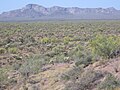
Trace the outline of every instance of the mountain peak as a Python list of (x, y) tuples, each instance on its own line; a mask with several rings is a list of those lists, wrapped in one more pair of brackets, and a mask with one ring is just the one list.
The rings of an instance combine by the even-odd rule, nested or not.
[(120, 19), (120, 10), (115, 9), (114, 7), (110, 7), (105, 9), (106, 8), (87, 8), (71, 7), (65, 7), (55, 6), (48, 8), (42, 6), (37, 4), (27, 4), (26, 6), (20, 9), (14, 10), (0, 14), (0, 18), (8, 17), (9, 18), (17, 18), (15, 17), (20, 18), (27, 18), (25, 17), (34, 18), (32, 17), (37, 18), (43, 18), (41, 17), (49, 18), (53, 18), (55, 17), (57, 19), (62, 18), (69, 19), (67, 18), (72, 19), (72, 18), (77, 19)]
[(109, 9), (107, 10), (113, 11), (117, 11), (117, 9), (113, 7), (110, 7), (106, 9)]
[(112, 7), (107, 8), (109, 9), (116, 10), (116, 8)]
[(32, 9), (38, 7), (44, 7), (37, 4), (28, 4), (24, 7), (27, 9)]

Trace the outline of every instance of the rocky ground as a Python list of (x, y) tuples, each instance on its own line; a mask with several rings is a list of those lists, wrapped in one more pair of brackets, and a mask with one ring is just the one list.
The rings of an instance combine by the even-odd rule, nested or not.
[[(48, 65), (43, 67), (42, 69), (43, 71), (37, 74), (29, 76), (29, 77), (24, 80), (22, 78), (19, 72), (17, 71), (12, 71), (8, 73), (8, 77), (10, 80), (10, 78), (14, 79), (17, 83), (15, 86), (14, 84), (9, 87), (6, 88), (6, 90), (64, 90), (65, 86), (64, 82), (65, 83), (68, 83), (63, 80), (63, 82), (60, 78), (62, 74), (66, 72), (75, 67), (74, 63), (59, 63), (61, 64)], [(116, 77), (120, 79), (120, 58), (113, 59), (112, 58), (109, 62), (105, 63), (97, 62), (88, 66), (85, 68), (84, 69), (85, 71), (84, 72), (88, 70), (89, 69), (93, 69), (95, 71), (100, 71), (104, 73), (110, 73)], [(100, 81), (103, 81), (106, 77), (106, 75), (101, 78), (97, 78), (100, 79)], [(95, 88), (91, 89), (94, 90), (98, 90)], [(120, 90), (120, 88), (115, 89), (118, 90)]]

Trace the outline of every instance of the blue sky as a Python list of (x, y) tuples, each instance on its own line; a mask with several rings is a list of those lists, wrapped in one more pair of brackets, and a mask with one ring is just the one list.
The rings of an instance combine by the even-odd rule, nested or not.
[(30, 3), (37, 4), (47, 7), (50, 7), (55, 5), (56, 6), (72, 7), (75, 7), (88, 8), (102, 7), (104, 8), (111, 7), (115, 7), (116, 9), (120, 9), (120, 0), (0, 0), (0, 13), (6, 11), (12, 10), (24, 7), (26, 4), (32, 4)]

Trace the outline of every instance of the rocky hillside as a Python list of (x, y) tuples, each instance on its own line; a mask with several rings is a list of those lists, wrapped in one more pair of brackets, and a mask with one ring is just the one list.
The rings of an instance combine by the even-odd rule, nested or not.
[[(11, 90), (24, 90), (25, 88), (28, 90), (120, 90), (120, 81), (118, 84), (118, 79), (120, 79), (120, 68), (119, 64), (120, 62), (120, 58), (119, 58), (112, 60), (106, 63), (97, 62), (84, 68), (80, 67), (76, 67), (73, 62), (72, 64), (69, 63), (57, 64), (44, 66), (42, 69), (43, 71), (40, 73), (34, 75), (28, 76), (30, 77), (25, 80), (21, 77), (21, 74), (16, 71), (9, 72), (8, 75), (9, 75), (8, 78), (16, 81), (18, 82), (15, 86), (14, 84), (6, 89), (6, 90), (10, 89)], [(114, 89), (111, 89), (112, 88)]]
[(29, 4), (24, 7), (20, 9), (14, 10), (7, 12), (2, 12), (4, 13), (0, 14), (0, 18), (2, 19), (5, 18), (3, 19), (9, 18), (13, 18), (11, 19), (17, 18), (21, 19), (22, 18), (27, 18), (31, 19), (29, 18), (44, 19), (48, 19), (52, 18), (57, 19), (63, 18), (61, 19), (120, 19), (120, 10), (116, 10), (116, 9), (112, 7), (104, 9), (105, 8), (87, 8), (71, 7), (63, 7), (55, 6), (48, 8), (35, 4)]

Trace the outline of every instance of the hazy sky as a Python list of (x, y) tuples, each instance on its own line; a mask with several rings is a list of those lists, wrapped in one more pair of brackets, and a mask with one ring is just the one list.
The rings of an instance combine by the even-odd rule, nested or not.
[(32, 4), (30, 3), (34, 4), (38, 4), (46, 7), (55, 6), (53, 5), (58, 6), (73, 7), (89, 8), (101, 7), (105, 8), (110, 7), (115, 7), (116, 9), (120, 9), (120, 0), (0, 0), (0, 13), (6, 11), (12, 10), (24, 7), (26, 4)]

